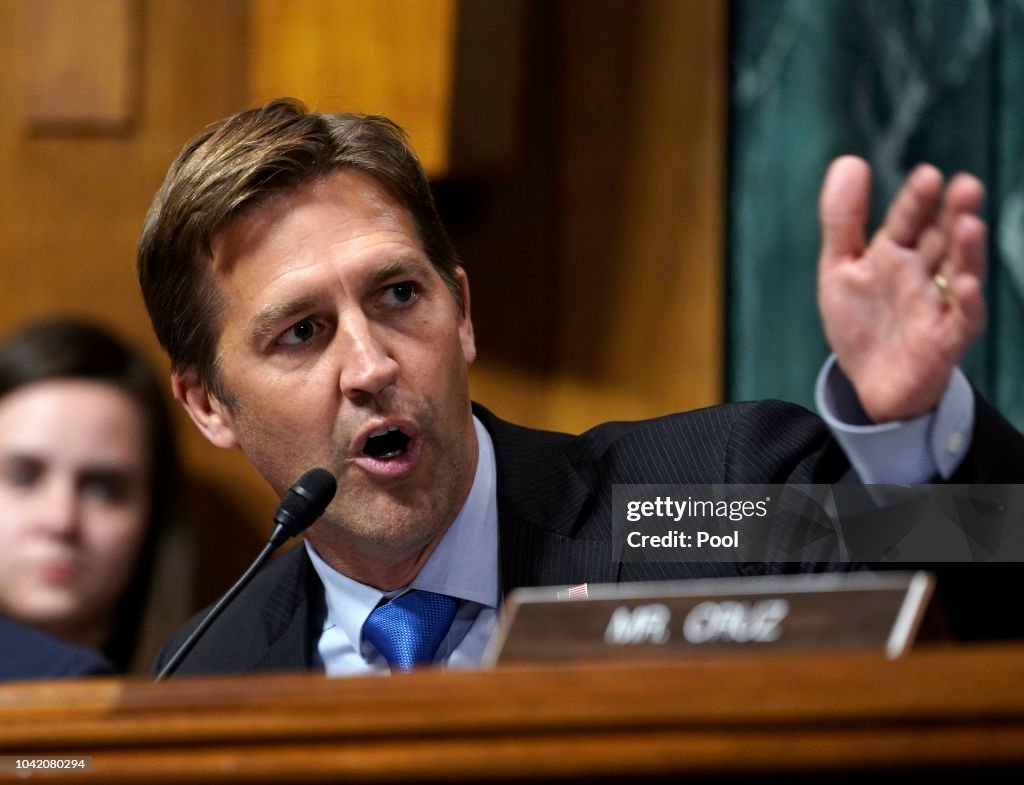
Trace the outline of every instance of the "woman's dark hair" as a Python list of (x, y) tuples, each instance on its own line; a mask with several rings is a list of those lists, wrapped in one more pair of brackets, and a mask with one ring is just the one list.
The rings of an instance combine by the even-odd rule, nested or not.
[(171, 428), (170, 415), (160, 380), (142, 355), (100, 325), (74, 318), (53, 318), (27, 325), (0, 343), (0, 400), (25, 385), (60, 379), (79, 379), (103, 382), (125, 393), (139, 405), (145, 420), (151, 470), (151, 495), (146, 533), (134, 572), (115, 609), (111, 636), (103, 648), (105, 654), (121, 670), (127, 670), (139, 641), (141, 623), (149, 597), (157, 542), (168, 521), (180, 478), (178, 459)]

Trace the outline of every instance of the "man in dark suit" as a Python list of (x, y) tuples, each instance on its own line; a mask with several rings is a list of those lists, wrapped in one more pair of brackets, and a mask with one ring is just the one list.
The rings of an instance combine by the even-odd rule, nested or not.
[(112, 666), (98, 653), (86, 648), (67, 644), (47, 634), (0, 617), (0, 682), (17, 680), (70, 678), (114, 673)]
[[(475, 356), (468, 281), (435, 210), (425, 176), (396, 126), (381, 118), (311, 113), (295, 102), (281, 101), (229, 118), (190, 142), (172, 166), (147, 218), (137, 257), (139, 280), (156, 333), (171, 357), (173, 391), (204, 435), (217, 447), (240, 448), (280, 495), (309, 466), (325, 466), (339, 478), (339, 493), (305, 540), (256, 579), (183, 663), (185, 672), (321, 667), (333, 674), (404, 667), (392, 649), (394, 614), (441, 618), (421, 659), (468, 667), (478, 662), (504, 592), (515, 586), (743, 574), (750, 566), (730, 564), (620, 564), (611, 560), (611, 486), (623, 483), (826, 483), (851, 473), (868, 482), (915, 483), (937, 478), (992, 482), (1006, 477), (1005, 455), (997, 462), (984, 447), (990, 433), (1021, 455), (1020, 437), (977, 399), (955, 365), (985, 321), (980, 286), (985, 257), (980, 182), (963, 174), (945, 185), (936, 169), (920, 166), (908, 179), (871, 243), (865, 240), (869, 171), (859, 159), (838, 159), (827, 174), (820, 201), (823, 238), (818, 290), (826, 333), (836, 354), (823, 373), (818, 396), (828, 424), (798, 407), (772, 402), (724, 406), (640, 423), (602, 425), (579, 437), (533, 431), (503, 422), (469, 401), (468, 368)], [(787, 552), (800, 533), (782, 527), (772, 537)], [(801, 558), (810, 569), (822, 555), (809, 546)]]

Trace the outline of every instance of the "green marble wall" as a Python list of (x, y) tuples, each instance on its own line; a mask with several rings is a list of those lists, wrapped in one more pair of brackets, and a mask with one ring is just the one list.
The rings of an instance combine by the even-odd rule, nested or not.
[(729, 241), (728, 397), (735, 400), (776, 397), (812, 405), (814, 379), (826, 352), (815, 304), (815, 268), (819, 238), (816, 214), (817, 189), (830, 159), (847, 152), (864, 156), (874, 167), (874, 222), (911, 166), (926, 159), (948, 172), (965, 169), (981, 177), (989, 188), (990, 266), (987, 287), (990, 315), (988, 328), (963, 364), (967, 373), (985, 394), (1019, 426), (1024, 425), (1024, 0), (733, 0)]

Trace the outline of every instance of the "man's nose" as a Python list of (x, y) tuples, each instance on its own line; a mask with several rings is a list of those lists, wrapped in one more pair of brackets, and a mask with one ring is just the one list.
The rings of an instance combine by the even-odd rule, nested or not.
[(382, 328), (375, 326), (361, 313), (350, 314), (343, 320), (338, 338), (342, 345), (340, 383), (342, 393), (353, 402), (361, 404), (379, 394), (396, 381), (399, 367), (379, 334)]

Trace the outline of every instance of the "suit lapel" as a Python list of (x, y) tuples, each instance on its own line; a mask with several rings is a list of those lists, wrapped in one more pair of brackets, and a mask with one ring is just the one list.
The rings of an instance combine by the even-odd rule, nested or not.
[(493, 438), (496, 459), (501, 577), (504, 594), (519, 586), (552, 586), (560, 588), (580, 583), (614, 581), (618, 566), (611, 561), (611, 523), (595, 512), (594, 496), (587, 480), (586, 459), (576, 454), (577, 440), (572, 436), (527, 429), (504, 422), (475, 404), (474, 411)]
[(314, 641), (318, 639), (323, 620), (324, 592), (322, 585), (317, 577), (304, 547), (300, 544), (276, 559), (279, 572), (272, 590), (268, 595), (261, 614), (264, 638), (251, 649), (251, 668), (259, 670), (274, 670), (312, 667)]

